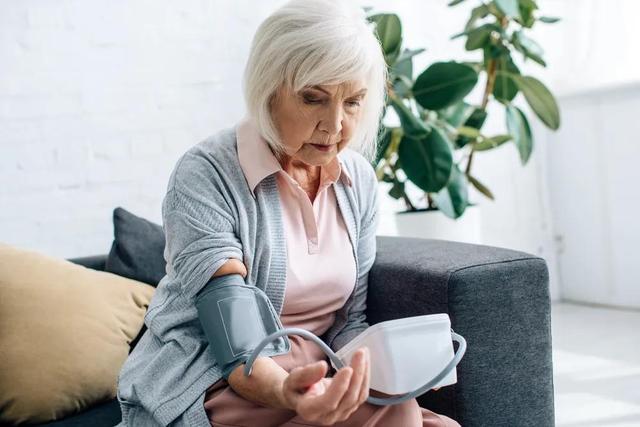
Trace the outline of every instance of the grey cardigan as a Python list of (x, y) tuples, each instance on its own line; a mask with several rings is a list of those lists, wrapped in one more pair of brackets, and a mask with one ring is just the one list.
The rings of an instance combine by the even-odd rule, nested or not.
[[(117, 395), (123, 415), (122, 425), (141, 426), (210, 426), (203, 406), (205, 390), (221, 378), (221, 371), (208, 348), (209, 344), (201, 328), (194, 303), (196, 294), (227, 259), (236, 258), (244, 262), (248, 271), (245, 284), (256, 286), (265, 292), (277, 312), (281, 314), (285, 292), (287, 252), (284, 235), (281, 209), (275, 173), (263, 178), (252, 194), (240, 166), (237, 149), (235, 126), (220, 131), (192, 147), (181, 156), (170, 176), (162, 207), (163, 226), (166, 238), (164, 257), (167, 263), (166, 274), (160, 282), (148, 308), (144, 321), (148, 328), (122, 367), (118, 380)], [(362, 155), (348, 147), (337, 154), (342, 167), (347, 169), (352, 180), (352, 186), (346, 185), (344, 173), (334, 185), (338, 205), (346, 224), (356, 260), (357, 277), (354, 290), (344, 305), (336, 314), (334, 323), (320, 338), (336, 351), (368, 327), (365, 314), (368, 273), (374, 261), (376, 250), (375, 234), (378, 220), (377, 181), (374, 170)], [(290, 344), (288, 340), (285, 353), (289, 351)]]

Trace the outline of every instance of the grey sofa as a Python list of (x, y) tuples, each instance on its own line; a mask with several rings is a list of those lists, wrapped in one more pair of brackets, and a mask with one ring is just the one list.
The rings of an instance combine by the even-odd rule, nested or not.
[[(463, 426), (554, 426), (554, 414), (552, 352), (548, 269), (544, 259), (527, 253), (502, 248), (438, 240), (379, 236), (376, 261), (370, 273), (367, 316), (370, 324), (397, 318), (444, 312), (448, 313), (455, 331), (465, 337), (468, 346), (464, 357), (457, 368), (457, 383), (425, 394), (417, 398), (420, 406), (454, 418)], [(115, 399), (77, 415), (44, 425), (60, 427), (82, 426), (111, 427), (120, 421), (119, 403)], [(94, 269), (105, 270), (106, 254), (70, 260)]]

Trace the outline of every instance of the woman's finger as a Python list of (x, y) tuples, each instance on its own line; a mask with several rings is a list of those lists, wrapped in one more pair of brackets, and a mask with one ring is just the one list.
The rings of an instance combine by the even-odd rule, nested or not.
[(325, 361), (321, 361), (307, 365), (303, 367), (295, 367), (290, 373), (291, 381), (297, 389), (306, 389), (324, 377), (328, 369), (328, 365)]
[(361, 390), (358, 401), (364, 403), (367, 398), (369, 393), (370, 371), (370, 350), (366, 347), (366, 354), (364, 370), (365, 375), (363, 376)]
[(351, 367), (353, 368), (353, 372), (349, 386), (338, 406), (335, 412), (338, 415), (339, 419), (344, 419), (344, 416), (353, 412), (360, 404), (359, 400), (363, 379), (365, 374), (366, 354), (366, 350), (358, 349), (351, 362)]
[(311, 398), (310, 405), (316, 413), (324, 415), (329, 414), (335, 411), (343, 397), (345, 393), (348, 389), (353, 370), (350, 366), (340, 368), (332, 378), (331, 384), (324, 394)]

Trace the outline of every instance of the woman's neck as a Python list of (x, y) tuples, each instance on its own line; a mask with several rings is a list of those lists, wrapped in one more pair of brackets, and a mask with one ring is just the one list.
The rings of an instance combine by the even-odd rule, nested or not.
[(312, 203), (319, 187), (322, 170), (322, 166), (317, 166), (309, 165), (301, 161), (292, 159), (290, 156), (284, 155), (278, 160), (284, 171), (296, 181), (308, 195)]

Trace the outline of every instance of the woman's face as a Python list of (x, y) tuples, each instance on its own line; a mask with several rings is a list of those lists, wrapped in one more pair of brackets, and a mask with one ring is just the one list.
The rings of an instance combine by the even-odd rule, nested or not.
[(337, 85), (323, 85), (306, 87), (296, 94), (281, 87), (278, 91), (271, 107), (272, 116), (290, 161), (311, 166), (318, 166), (327, 164), (342, 150), (347, 146), (361, 119), (363, 103), (366, 91), (364, 80), (354, 80)]

